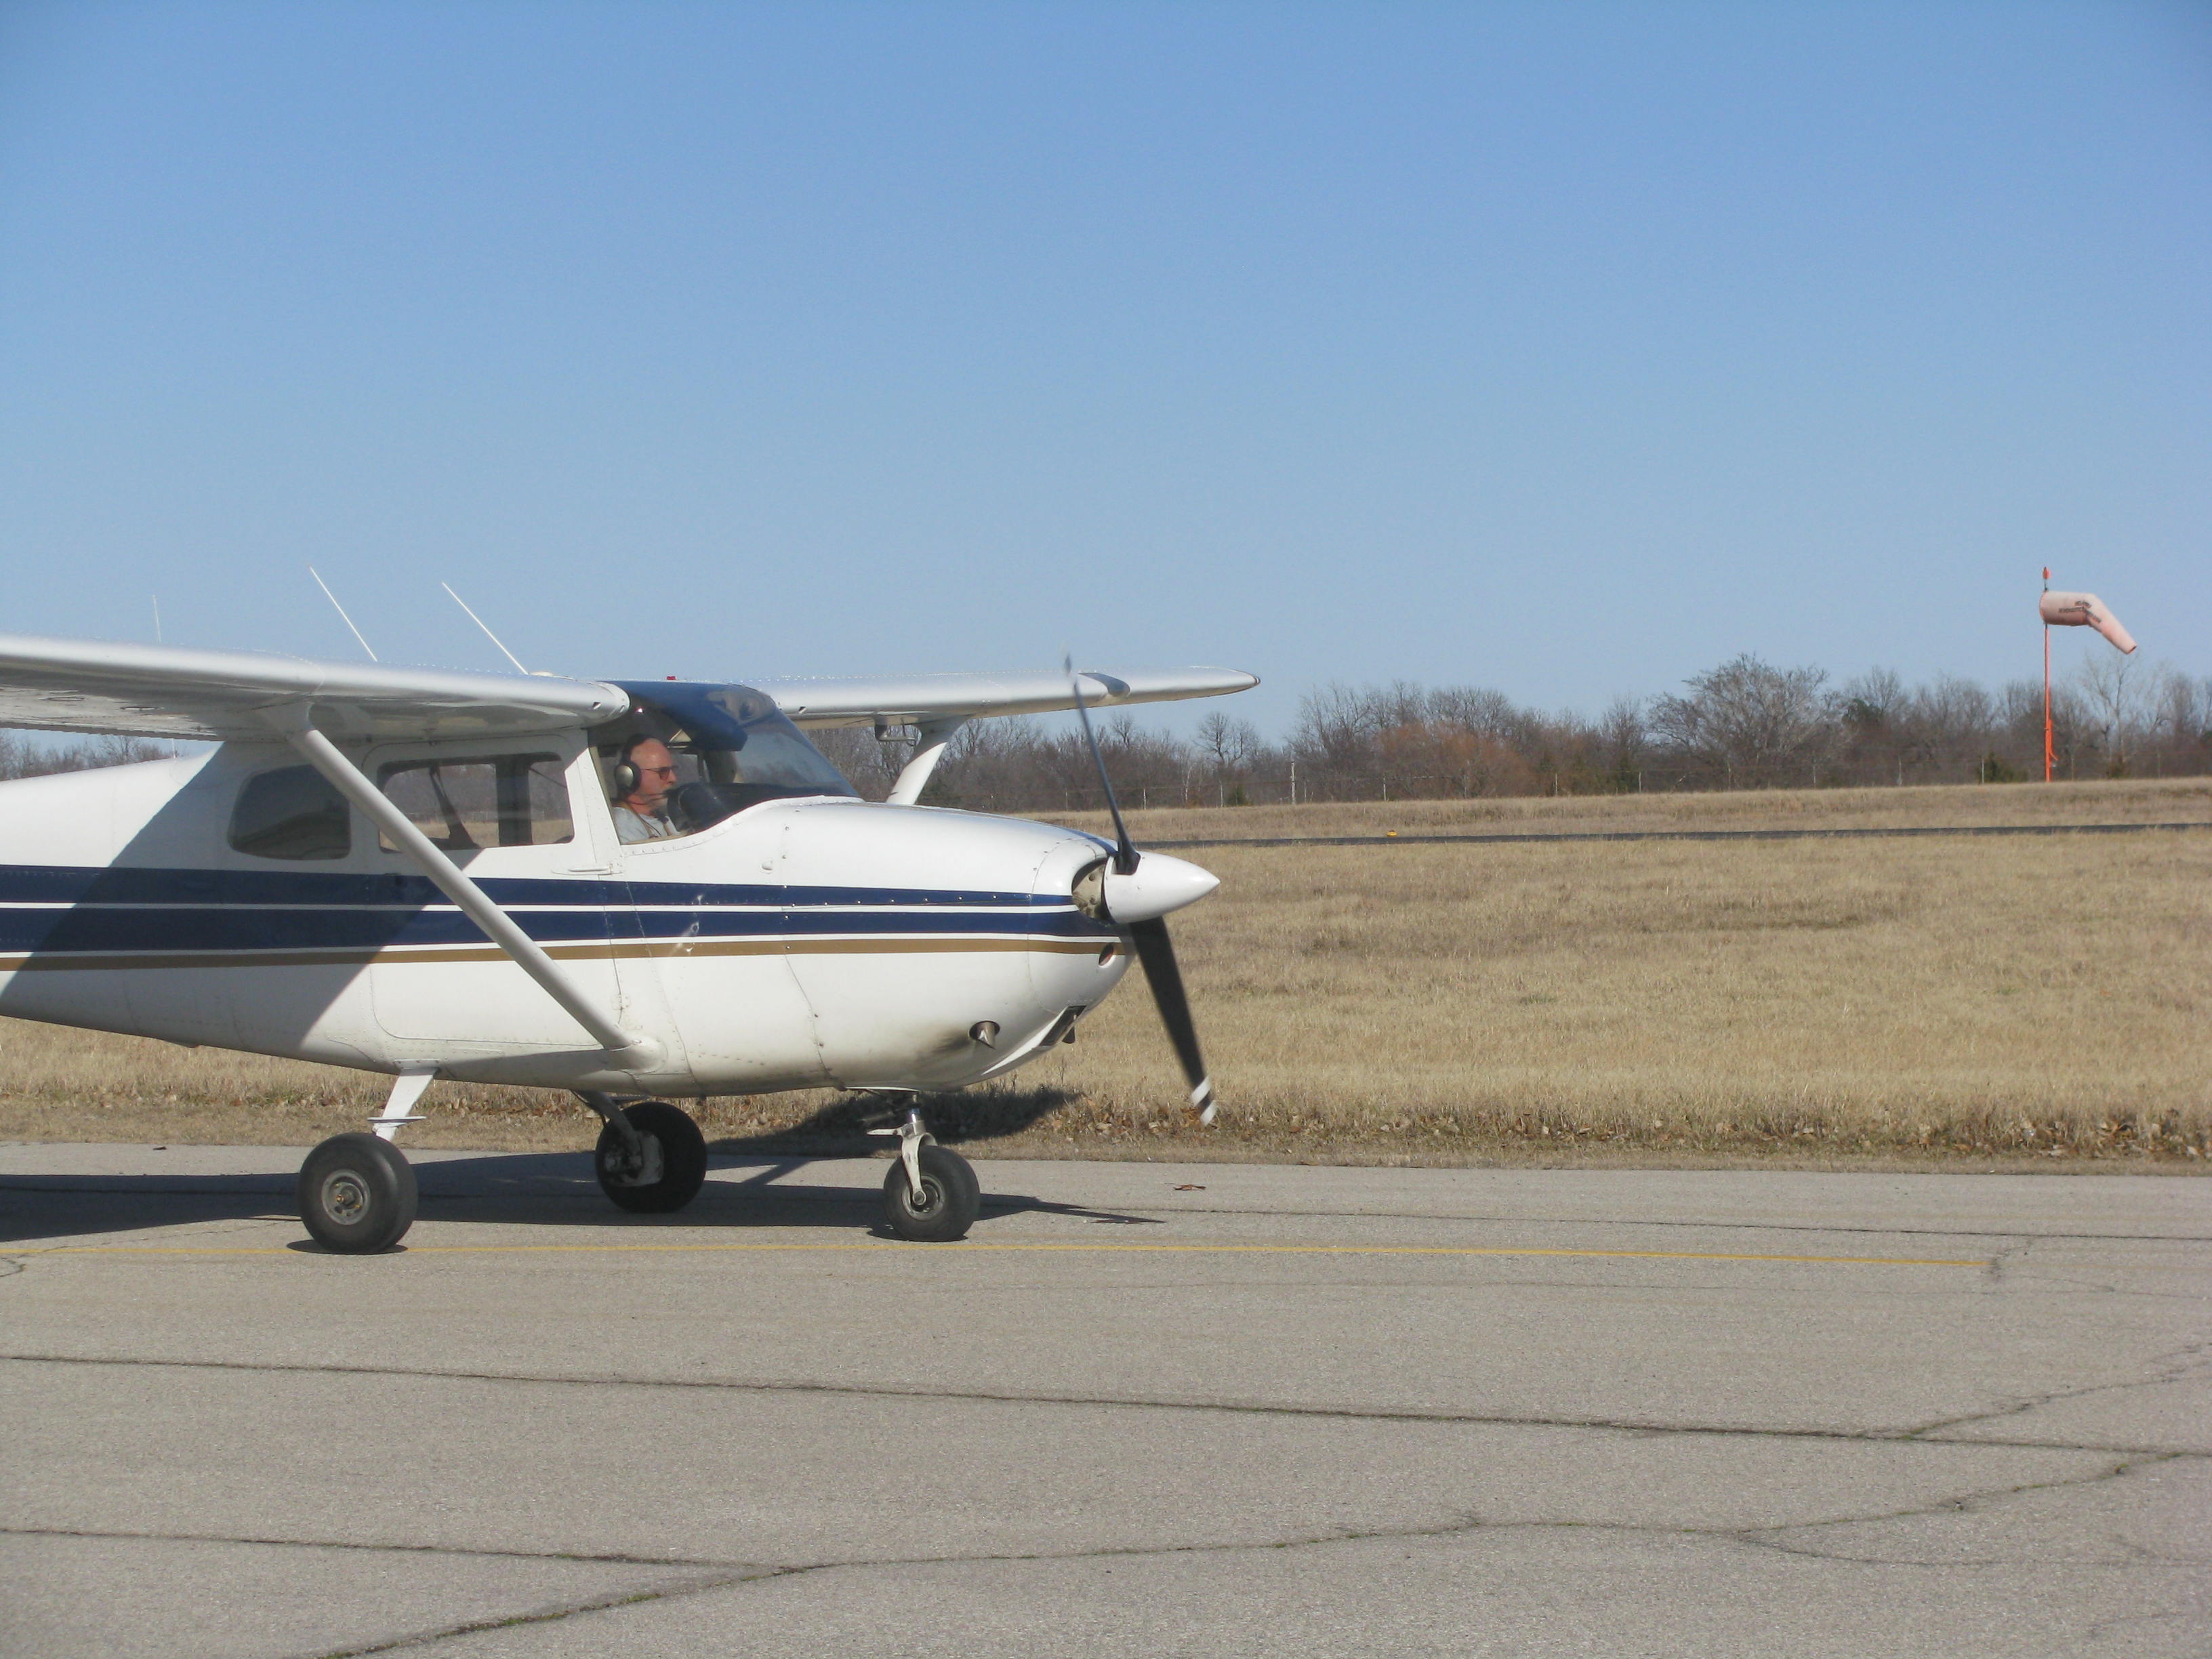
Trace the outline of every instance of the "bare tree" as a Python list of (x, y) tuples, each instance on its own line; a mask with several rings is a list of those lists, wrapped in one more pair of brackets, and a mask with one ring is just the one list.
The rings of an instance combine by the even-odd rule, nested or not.
[(2182, 764), (2212, 750), (2212, 678), (2191, 678), (2168, 663), (2160, 664), (2147, 699), (2154, 711), (2152, 717), (2153, 735), (2161, 749)]
[(2071, 678), (2075, 690), (2087, 706), (2112, 775), (2125, 775), (2130, 742), (2144, 722), (2148, 709), (2140, 679), (2136, 673), (2136, 656), (2099, 650), (2083, 659)]
[(1266, 745), (1252, 723), (1217, 711), (1208, 714), (1197, 726), (1194, 740), (1197, 748), (1216, 780), (1225, 780), (1243, 773)]
[(1835, 733), (1832, 700), (1822, 692), (1827, 674), (1818, 668), (1778, 669), (1748, 653), (1686, 681), (1687, 696), (1662, 696), (1653, 702), (1651, 726), (1663, 744), (1719, 772), (1728, 787), (1758, 787), (1812, 780), (1809, 775), (1832, 746)]
[(1617, 789), (1626, 791), (1641, 789), (1649, 732), (1644, 703), (1638, 699), (1623, 696), (1613, 699), (1600, 723), (1601, 767)]
[(1906, 702), (1907, 721), (1912, 747), (1924, 765), (1940, 775), (1955, 775), (1978, 762), (1986, 749), (1986, 738), (1994, 722), (1995, 706), (1986, 690), (1977, 683), (1943, 673), (1933, 682), (1915, 690)]
[(1910, 699), (1900, 677), (1893, 670), (1877, 667), (1860, 675), (1846, 685), (1840, 695), (1838, 737), (1844, 754), (1856, 764), (1860, 776), (1871, 772), (1886, 781), (1893, 771), (1895, 782), (1902, 786), (1909, 736), (1905, 723)]
[(1341, 684), (1331, 683), (1304, 696), (1294, 743), (1300, 757), (1328, 769), (1348, 771), (1372, 769), (1379, 724), (1373, 696)]

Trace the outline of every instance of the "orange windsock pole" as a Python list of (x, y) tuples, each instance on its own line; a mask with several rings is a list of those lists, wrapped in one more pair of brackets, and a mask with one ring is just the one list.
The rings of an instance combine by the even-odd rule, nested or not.
[(2045, 781), (2051, 781), (2055, 757), (2050, 666), (2050, 629), (2053, 624), (2090, 627), (2103, 635), (2123, 654), (2132, 654), (2137, 647), (2135, 639), (2097, 595), (2083, 592), (2054, 592), (2049, 588), (2050, 571), (2048, 567), (2044, 568), (2045, 586), (2038, 607), (2044, 628), (2045, 708)]
[[(2043, 627), (2043, 644), (2045, 695), (2045, 710), (2044, 781), (2051, 781), (2055, 756), (2051, 702), (2051, 623), (2045, 619)], [(2048, 593), (2051, 572), (2047, 566), (2043, 568), (2044, 592)]]

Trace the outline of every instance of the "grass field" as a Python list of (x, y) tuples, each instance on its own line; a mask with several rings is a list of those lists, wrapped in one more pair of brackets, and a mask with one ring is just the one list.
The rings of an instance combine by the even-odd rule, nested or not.
[[(2187, 822), (2212, 823), (2212, 779), (2128, 780), (2032, 786), (1946, 787), (1423, 800), (1152, 811), (1128, 815), (1133, 835), (1141, 842), (1189, 837), (1206, 839), (1374, 834), (1502, 834), (1968, 827), (1979, 825)], [(1046, 815), (1055, 820), (1110, 834), (1103, 812)]]
[[(2212, 1149), (2212, 829), (2106, 836), (1214, 848), (1191, 854), (1223, 877), (1222, 891), (1173, 923), (1224, 1109), (1215, 1131), (1189, 1128), (1176, 1108), (1182, 1090), (1139, 981), (1085, 1022), (1080, 1042), (1023, 1071), (1016, 1086), (939, 1102), (940, 1122), (1006, 1153), (1455, 1162), (1956, 1162), (2202, 1170)], [(1139, 843), (1190, 837), (1905, 826), (2007, 823), (2212, 823), (2212, 784), (2181, 782), (1402, 804), (1152, 812), (1132, 821)], [(382, 1092), (378, 1079), (302, 1066), (0, 1021), (9, 1084), (0, 1117), (5, 1138), (301, 1142), (362, 1122)], [(436, 1085), (410, 1141), (497, 1147), (588, 1145), (593, 1121), (562, 1097)], [(743, 1139), (842, 1115), (833, 1096), (709, 1103), (709, 1133)]]

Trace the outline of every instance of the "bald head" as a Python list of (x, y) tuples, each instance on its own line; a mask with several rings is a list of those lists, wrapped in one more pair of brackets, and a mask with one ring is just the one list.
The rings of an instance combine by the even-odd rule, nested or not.
[(648, 738), (634, 744), (627, 757), (636, 775), (636, 782), (621, 803), (641, 816), (651, 817), (660, 812), (678, 779), (673, 753), (661, 740)]

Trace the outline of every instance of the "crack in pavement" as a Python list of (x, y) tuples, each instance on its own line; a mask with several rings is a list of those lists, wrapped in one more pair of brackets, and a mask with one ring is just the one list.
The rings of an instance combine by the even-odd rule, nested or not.
[(2201, 1281), (2205, 1276), (2205, 1265), (2194, 1260), (2180, 1264), (2139, 1261), (2124, 1264), (2049, 1263), (2047, 1251), (2039, 1252), (2038, 1246), (2057, 1242), (2046, 1237), (2023, 1237), (1991, 1257), (1985, 1273), (1990, 1281), (2039, 1291), (2089, 1291), (2099, 1295), (2202, 1303), (2207, 1299), (2205, 1292), (2160, 1291), (2119, 1282), (2122, 1276), (2162, 1273), (2191, 1274)]
[(2202, 1553), (2192, 1554), (2162, 1552), (2106, 1530), (2102, 1535), (2103, 1540), (2115, 1554), (2119, 1565), (2137, 1565), (2161, 1569), (2185, 1567), (2200, 1571), (2212, 1565), (2212, 1554)]
[(558, 1622), (592, 1613), (614, 1611), (625, 1607), (668, 1601), (785, 1574), (773, 1572), (763, 1574), (732, 1574), (693, 1585), (642, 1589), (611, 1595), (535, 1612), (474, 1620), (429, 1632), (413, 1633), (365, 1645), (318, 1651), (312, 1659), (367, 1659), (372, 1656), (422, 1647), (488, 1632)]
[[(1282, 1402), (1164, 1399), (800, 1381), (768, 1382), (707, 1378), (641, 1378), (352, 1364), (207, 1360), (0, 1352), (0, 1362), (66, 1366), (188, 1370), (269, 1375), (315, 1375), (470, 1382), (522, 1387), (628, 1389), (883, 1399), (1341, 1420), (1580, 1430), (1641, 1436), (1668, 1435), (1805, 1441), (1809, 1443), (1935, 1445), (1948, 1448), (2078, 1451), (2131, 1456), (2212, 1456), (2197, 1448), (2094, 1443), (2046, 1439), (1928, 1440), (1934, 1431), (1976, 1420), (1972, 1415), (1914, 1428), (1858, 1430), (1749, 1425), (1689, 1424), (1623, 1417), (1484, 1413), (1408, 1407), (1331, 1406)], [(2152, 1378), (2136, 1383), (2099, 1385), (2081, 1392), (2149, 1385), (2164, 1379)], [(2013, 1407), (1988, 1414), (2002, 1418)]]
[(641, 1556), (631, 1553), (506, 1548), (471, 1546), (317, 1538), (286, 1538), (250, 1534), (25, 1526), (0, 1524), (0, 1536), (70, 1539), (98, 1541), (141, 1541), (204, 1543), (288, 1548), (339, 1550), (648, 1567), (734, 1569), (760, 1567), (759, 1564), (707, 1558)]
[[(2194, 1375), (2212, 1370), (2205, 1357), (2212, 1342), (2201, 1340), (2151, 1357), (2147, 1364), (2157, 1368), (2151, 1375), (2124, 1381), (2053, 1389), (2001, 1406), (1937, 1420), (1898, 1434), (1895, 1439), (1920, 1440), (1946, 1430), (2016, 1417), (2046, 1405), (2108, 1393), (2123, 1393), (2187, 1381)], [(1972, 1443), (1959, 1442), (1944, 1442), (1936, 1443)]]
[(701, 1581), (587, 1598), (564, 1607), (497, 1619), (471, 1621), (432, 1633), (416, 1633), (321, 1654), (317, 1659), (351, 1659), (420, 1647), (490, 1630), (562, 1621), (581, 1614), (680, 1599), (749, 1583), (758, 1583), (841, 1571), (866, 1571), (904, 1568), (1068, 1563), (1323, 1549), (1351, 1544), (1461, 1538), (1480, 1534), (1559, 1531), (1668, 1537), (1729, 1542), (1786, 1555), (1877, 1567), (1942, 1570), (2013, 1565), (2006, 1559), (1933, 1561), (1854, 1555), (1790, 1544), (1780, 1535), (1840, 1527), (1880, 1524), (1948, 1513), (1972, 1514), (1996, 1503), (2039, 1492), (2087, 1488), (2194, 1454), (2165, 1454), (2124, 1459), (2088, 1474), (1975, 1492), (1886, 1511), (1764, 1528), (1595, 1521), (1490, 1520), (1467, 1510), (1437, 1524), (1398, 1528), (1339, 1528), (1274, 1540), (1103, 1547), (1086, 1549), (864, 1558), (787, 1565)]
[[(2017, 1564), (2009, 1559), (1926, 1560), (1897, 1557), (1855, 1554), (1785, 1541), (1785, 1535), (1919, 1518), (1944, 1514), (1972, 1515), (1996, 1503), (2038, 1492), (2084, 1489), (2124, 1479), (2139, 1471), (2177, 1462), (2201, 1461), (2203, 1454), (2167, 1453), (2121, 1458), (2106, 1468), (2084, 1475), (2057, 1478), (1967, 1494), (1928, 1504), (1878, 1515), (1792, 1523), (1770, 1528), (1746, 1528), (1740, 1534), (1744, 1541), (1788, 1554), (1864, 1565), (1942, 1568), (2001, 1566)], [(2122, 1541), (2124, 1552), (2139, 1553)], [(2078, 1565), (2081, 1557), (2069, 1558)]]

